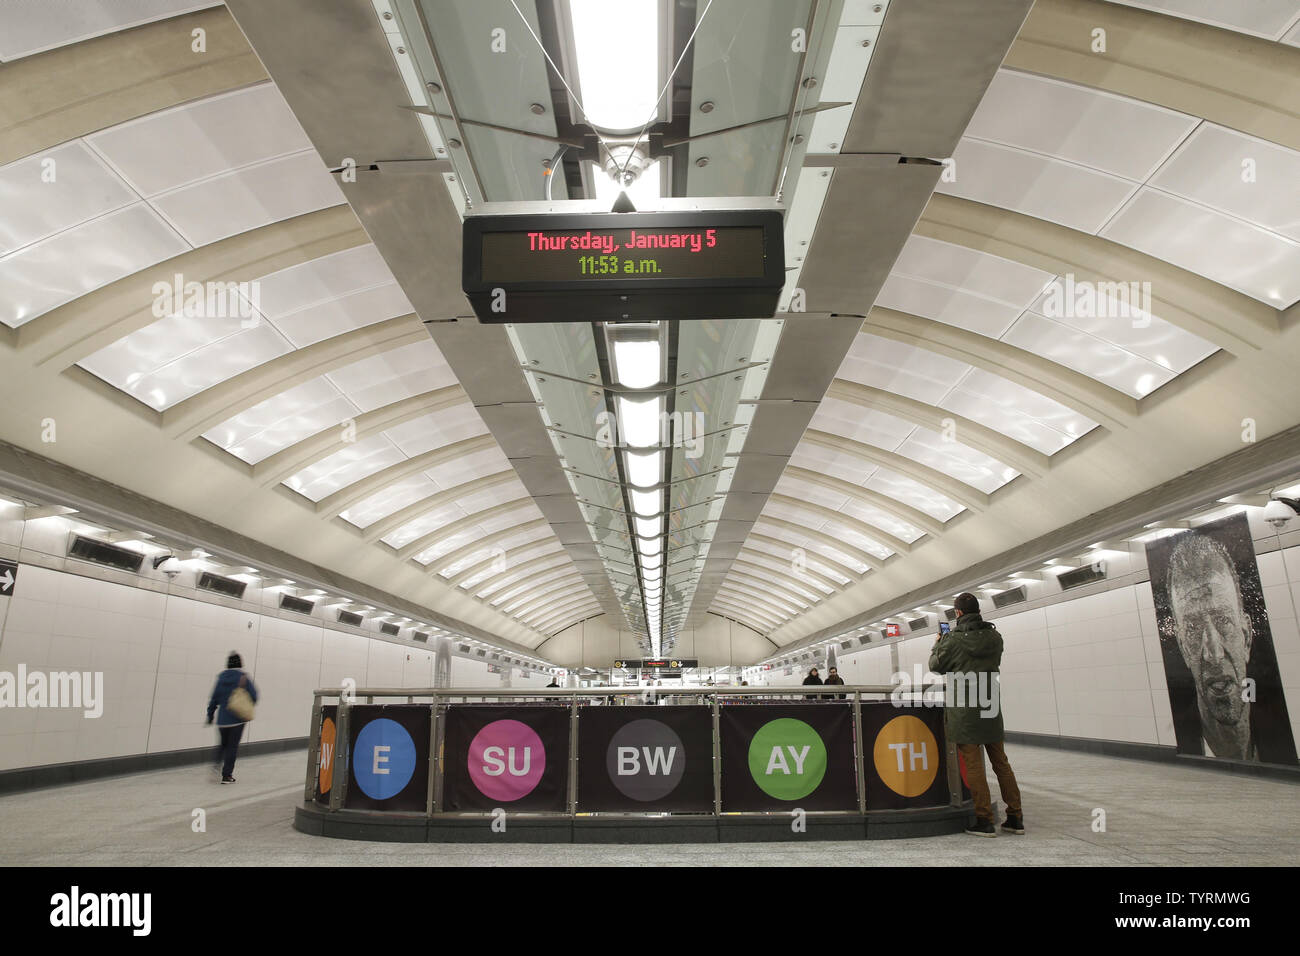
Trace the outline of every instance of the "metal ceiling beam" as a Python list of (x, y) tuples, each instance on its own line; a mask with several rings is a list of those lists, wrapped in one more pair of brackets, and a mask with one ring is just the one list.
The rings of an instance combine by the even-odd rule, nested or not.
[(906, 457), (879, 447), (811, 428), (803, 437), (804, 442), (839, 453), (846, 454), (899, 473), (956, 502), (977, 513), (987, 510), (989, 503), (988, 495), (957, 479), (952, 478), (937, 470)]
[(366, 358), (424, 341), (425, 337), (417, 317), (412, 313), (344, 333), (292, 351), (227, 379), (175, 404), (162, 413), (162, 425), (165, 435), (188, 442), (241, 413), (294, 387)]
[(339, 205), (240, 233), (180, 255), (130, 275), (77, 298), (22, 325), (17, 332), (17, 351), (32, 365), (63, 370), (136, 331), (158, 321), (153, 305), (157, 297), (152, 287), (161, 281), (171, 287), (178, 272), (189, 281), (248, 281), (340, 251), (367, 244), (368, 238), (348, 206)]
[(436, 544), (469, 530), (482, 522), (508, 514), (533, 504), (531, 497), (522, 497), (495, 505), (451, 522), (427, 533), (396, 549), (399, 558), (406, 559), (411, 558)]
[(983, 453), (1003, 464), (1034, 477), (1043, 477), (1051, 466), (1047, 456), (995, 430), (942, 408), (900, 394), (838, 378), (828, 392), (828, 397), (867, 409), (882, 412), (940, 434), (953, 433), (953, 442)]
[(517, 480), (516, 474), (511, 469), (467, 481), (430, 495), (366, 526), (362, 535), (364, 541), (373, 542), (381, 539), (404, 525), (449, 505), (458, 503), (471, 496)]
[(1076, 282), (1127, 283), (1136, 275), (1150, 282), (1152, 311), (1161, 319), (1202, 338), (1234, 355), (1247, 355), (1274, 343), (1280, 327), (1278, 311), (1265, 303), (1165, 261), (1106, 239), (1013, 211), (944, 194), (933, 195), (916, 229), (916, 235), (948, 242), (1021, 263), (1058, 275), (1073, 274)]
[(491, 436), (485, 434), (457, 441), (401, 461), (356, 481), (321, 499), (315, 505), (317, 515), (327, 519), (335, 517), (355, 504), (412, 475), (455, 461), (468, 454), (493, 448), (495, 444)]
[(347, 447), (353, 443), (427, 414), (466, 403), (466, 397), (459, 385), (451, 385), (412, 396), (369, 411), (346, 420), (351, 426), (346, 435), (341, 423), (336, 423), (269, 456), (252, 466), (253, 479), (264, 487), (275, 485), (319, 461)]
[(1111, 430), (1130, 426), (1139, 413), (1139, 404), (1136, 399), (1095, 379), (1036, 354), (982, 334), (912, 314), (876, 307), (864, 322), (863, 332), (889, 339), (965, 362), (1023, 386), (1088, 417)]
[(944, 523), (922, 511), (884, 494), (838, 478), (798, 466), (792, 465), (786, 468), (782, 477), (815, 485), (846, 496), (851, 500), (880, 510), (932, 536), (941, 535), (944, 529)]

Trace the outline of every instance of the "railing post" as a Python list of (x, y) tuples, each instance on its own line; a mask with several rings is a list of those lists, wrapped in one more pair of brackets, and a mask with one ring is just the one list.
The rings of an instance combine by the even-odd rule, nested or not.
[(568, 813), (570, 817), (576, 816), (578, 760), (578, 704), (576, 691), (571, 698), (570, 717), (568, 800), (567, 799)]
[(431, 724), (429, 742), (429, 765), (427, 779), (426, 816), (430, 816), (434, 813), (437, 776), (438, 753), (437, 746), (438, 742), (439, 710), (436, 698), (430, 705), (430, 712)]
[(304, 802), (311, 802), (316, 794), (316, 786), (319, 769), (320, 739), (322, 724), (323, 707), (320, 695), (314, 693), (309, 738), (309, 748), (304, 793)]
[(863, 740), (861, 697), (861, 691), (855, 691), (853, 702), (853, 717), (855, 737), (855, 769), (858, 791), (858, 813), (866, 813), (865, 770), (865, 758)]
[(351, 756), (348, 737), (352, 704), (341, 694), (338, 712), (338, 724), (336, 735), (335, 757), (329, 808), (332, 813), (342, 808), (348, 783)]
[(721, 756), (720, 733), (720, 714), (719, 695), (715, 692), (712, 697), (713, 751), (713, 774), (714, 808), (715, 817), (721, 815)]

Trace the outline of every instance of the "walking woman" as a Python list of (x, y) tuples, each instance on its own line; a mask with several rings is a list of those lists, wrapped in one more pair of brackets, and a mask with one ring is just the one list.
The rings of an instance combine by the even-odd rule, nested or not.
[[(252, 718), (252, 705), (258, 701), (258, 693), (252, 678), (242, 670), (242, 660), (238, 652), (232, 652), (228, 657), (226, 669), (219, 674), (207, 708), (207, 725), (212, 725), (215, 713), (217, 726), (220, 736), (221, 784), (236, 783), (233, 773), (238, 747), (246, 722)], [(248, 700), (243, 700), (244, 694), (236, 694), (240, 690), (246, 692)]]

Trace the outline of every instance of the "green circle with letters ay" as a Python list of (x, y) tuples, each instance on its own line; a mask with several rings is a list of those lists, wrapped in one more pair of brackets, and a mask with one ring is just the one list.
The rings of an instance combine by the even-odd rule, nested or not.
[(755, 734), (749, 746), (748, 761), (750, 772), (757, 785), (769, 796), (785, 801), (801, 799), (816, 790), (825, 775), (827, 764), (827, 751), (821, 736), (806, 722), (791, 718), (779, 718), (766, 723)]

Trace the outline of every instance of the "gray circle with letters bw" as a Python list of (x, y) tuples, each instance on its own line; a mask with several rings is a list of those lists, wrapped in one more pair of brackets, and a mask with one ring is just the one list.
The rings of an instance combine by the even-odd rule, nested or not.
[(608, 748), (606, 763), (609, 776), (615, 787), (626, 796), (637, 801), (647, 802), (663, 798), (675, 789), (683, 775), (686, 755), (681, 739), (672, 728), (657, 720), (639, 719), (629, 723), (615, 733)]

